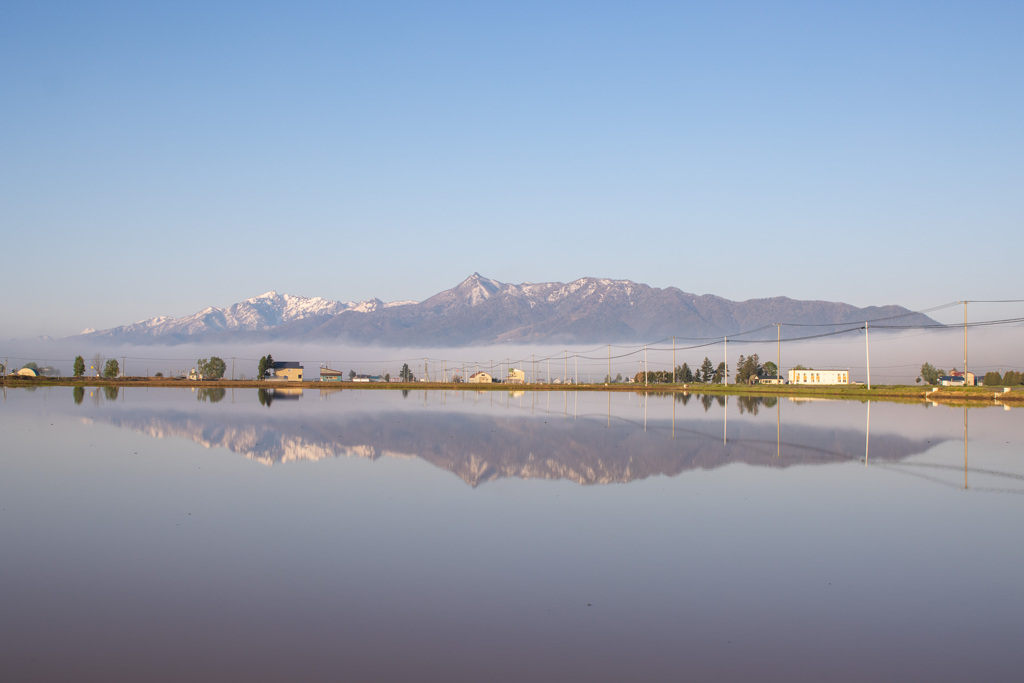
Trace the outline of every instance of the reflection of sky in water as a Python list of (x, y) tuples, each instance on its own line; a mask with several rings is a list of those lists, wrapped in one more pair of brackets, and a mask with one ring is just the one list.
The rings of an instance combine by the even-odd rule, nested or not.
[[(632, 395), (613, 395), (610, 428), (605, 394), (579, 395), (578, 412), (555, 410), (559, 394), (522, 397), (522, 405), (483, 398), (347, 392), (321, 400), (317, 392), (264, 406), (248, 391), (211, 403), (185, 391), (125, 391), (112, 401), (74, 403), (70, 389), (8, 393), (0, 417), (0, 489), (5, 589), (0, 598), (0, 654), (15, 678), (160, 679), (248, 677), (252, 680), (433, 680), (706, 680), (751, 677), (773, 680), (1008, 679), (1024, 662), (1017, 643), (1024, 622), (1019, 529), (1024, 496), (991, 489), (1024, 491), (1020, 416), (997, 409), (970, 410), (970, 489), (963, 489), (962, 409), (872, 404), (871, 455), (863, 464), (866, 406), (856, 403), (780, 404), (781, 442), (797, 445), (775, 466), (776, 410), (761, 406), (756, 415), (730, 404), (726, 450), (722, 408), (676, 404), (676, 439), (671, 440), (671, 401), (651, 398), (646, 407)], [(211, 432), (199, 439), (188, 429), (159, 440), (137, 426), (146, 421), (154, 430), (187, 423), (223, 433), (255, 423), (267, 434), (292, 434), (314, 444), (336, 426), (362, 444), (414, 455), (413, 459), (334, 457), (282, 467), (254, 467)], [(473, 489), (451, 474), (462, 445), (484, 448), (488, 459), (531, 450), (572, 465), (595, 447), (611, 471), (622, 456), (648, 465), (625, 485), (581, 487), (569, 476), (537, 481), (508, 474)], [(684, 463), (675, 471), (666, 464), (673, 453)], [(706, 449), (687, 450), (687, 441), (710, 444)], [(892, 453), (874, 453), (885, 442)]]

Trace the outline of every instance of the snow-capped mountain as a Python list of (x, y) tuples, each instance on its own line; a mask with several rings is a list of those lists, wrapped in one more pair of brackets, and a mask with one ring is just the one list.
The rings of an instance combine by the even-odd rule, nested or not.
[(394, 346), (450, 346), (497, 343), (586, 343), (647, 342), (673, 337), (718, 337), (769, 326), (777, 322), (823, 326), (814, 330), (821, 333), (837, 326), (899, 315), (901, 324), (929, 324), (935, 321), (898, 306), (858, 308), (844, 303), (796, 300), (780, 297), (735, 302), (712, 295), (693, 295), (673, 287), (660, 289), (626, 280), (583, 278), (571, 282), (505, 284), (475, 273), (462, 282), (421, 302), (407, 301), (385, 303), (378, 299), (354, 303), (268, 292), (223, 309), (211, 307), (185, 318), (160, 317), (113, 329), (91, 332), (86, 336), (130, 343), (171, 343), (216, 339), (220, 341), (278, 339), (358, 343)]
[(339, 302), (317, 297), (304, 297), (270, 291), (235, 304), (227, 308), (209, 307), (193, 315), (180, 318), (160, 316), (128, 325), (101, 331), (87, 330), (81, 334), (95, 337), (116, 338), (134, 342), (146, 341), (167, 342), (191, 340), (223, 332), (253, 333), (270, 331), (290, 322), (314, 319), (325, 319), (348, 311), (366, 313), (390, 307), (410, 304), (416, 302), (397, 302), (386, 304), (378, 299), (360, 302)]

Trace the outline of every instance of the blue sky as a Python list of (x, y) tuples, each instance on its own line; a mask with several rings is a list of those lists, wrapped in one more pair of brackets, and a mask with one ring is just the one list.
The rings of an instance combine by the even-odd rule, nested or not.
[(959, 299), (1017, 298), (1024, 200), (1024, 3), (888, 2), (648, 2), (10, 3), (0, 23), (0, 217), (4, 253), (2, 338), (68, 334), (234, 303), (269, 290), (336, 299), (422, 299), (476, 272), (503, 281), (568, 281), (584, 276), (621, 278), (740, 300), (774, 295), (922, 308)]

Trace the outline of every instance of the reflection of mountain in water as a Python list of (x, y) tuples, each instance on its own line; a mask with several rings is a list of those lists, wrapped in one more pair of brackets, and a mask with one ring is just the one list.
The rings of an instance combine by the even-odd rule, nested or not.
[[(857, 430), (782, 425), (778, 451), (775, 421), (744, 421), (729, 426), (727, 443), (723, 443), (723, 424), (707, 420), (676, 420), (674, 439), (671, 423), (637, 424), (613, 418), (609, 427), (603, 419), (565, 419), (561, 417), (486, 416), (436, 412), (397, 412), (302, 416), (300, 421), (283, 416), (150, 412), (133, 411), (104, 418), (109, 422), (160, 438), (182, 437), (210, 447), (223, 447), (266, 465), (343, 456), (374, 459), (382, 457), (419, 458), (452, 472), (471, 485), (506, 477), (530, 479), (567, 479), (581, 484), (618, 483), (660, 475), (675, 475), (689, 470), (710, 469), (733, 463), (770, 467), (863, 460), (865, 447), (865, 434)], [(926, 440), (885, 434), (871, 437), (870, 459), (896, 461), (932, 447)]]

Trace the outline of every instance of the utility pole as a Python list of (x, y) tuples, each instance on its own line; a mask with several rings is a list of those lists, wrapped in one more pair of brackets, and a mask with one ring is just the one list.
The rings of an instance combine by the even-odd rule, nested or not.
[(611, 367), (611, 354), (610, 345), (608, 345), (608, 371), (607, 375), (609, 383), (610, 383), (611, 379), (610, 373)]
[(723, 380), (725, 385), (728, 385), (728, 366), (727, 339), (727, 335), (724, 339), (725, 361), (725, 367)]
[(966, 387), (968, 370), (968, 360), (967, 315), (967, 304), (970, 303), (966, 300), (962, 302), (964, 306), (964, 381)]
[(235, 357), (232, 357), (232, 380), (236, 379), (235, 378)]
[(644, 383), (646, 387), (648, 384), (648, 376), (647, 353), (647, 347), (645, 344), (644, 351), (644, 376), (645, 381)]
[(777, 366), (776, 381), (781, 383), (781, 323), (776, 323), (777, 331)]
[(865, 336), (866, 352), (867, 374), (867, 387), (870, 392), (871, 386), (870, 365), (869, 342), (868, 322), (865, 322)]
[[(675, 342), (675, 338), (673, 335), (672, 364), (672, 383), (675, 383), (677, 379), (676, 374), (676, 355)], [(674, 429), (674, 423), (673, 425), (673, 431)], [(673, 407), (674, 409), (674, 402)], [(674, 432), (673, 435), (674, 438)]]

